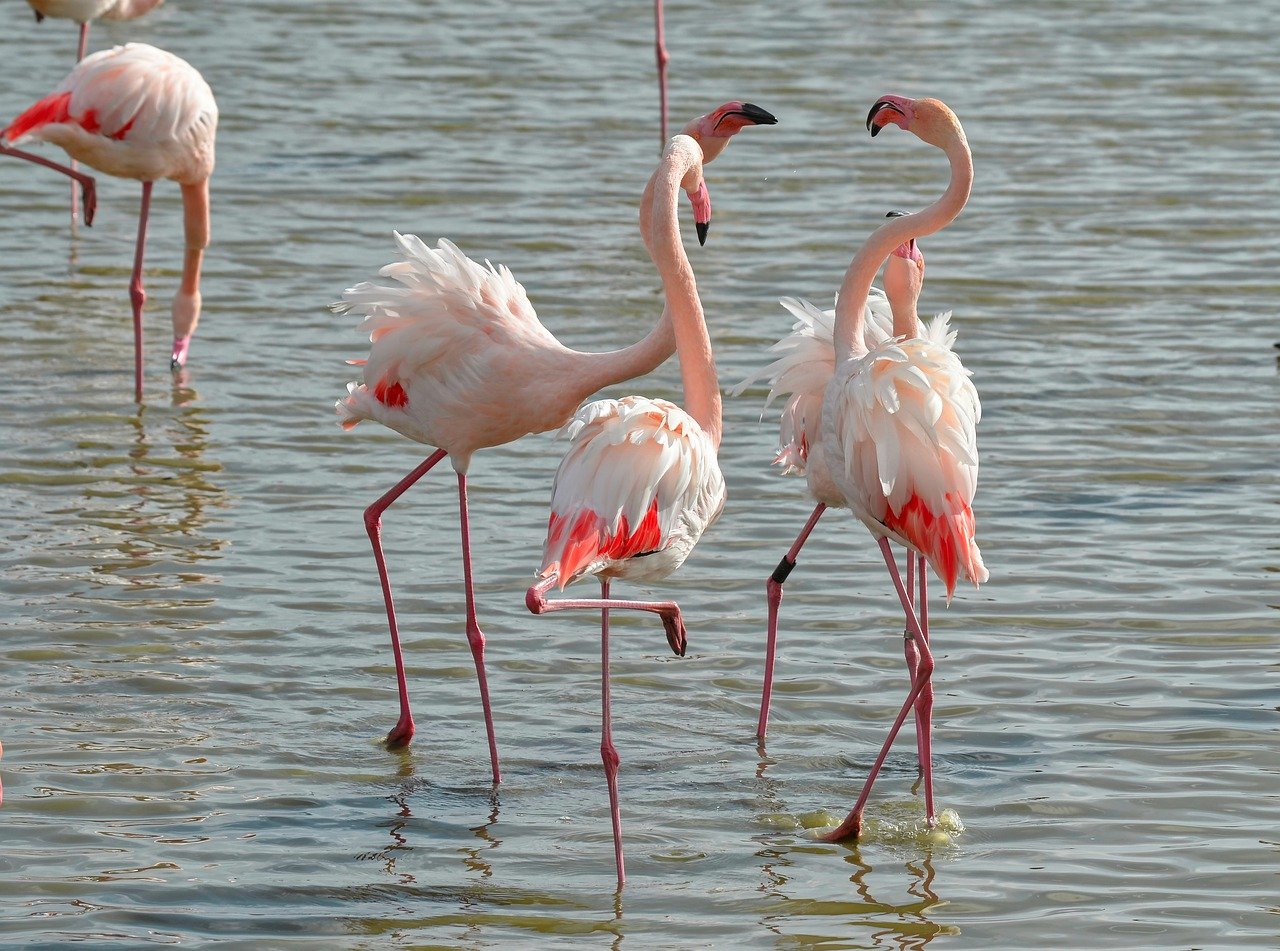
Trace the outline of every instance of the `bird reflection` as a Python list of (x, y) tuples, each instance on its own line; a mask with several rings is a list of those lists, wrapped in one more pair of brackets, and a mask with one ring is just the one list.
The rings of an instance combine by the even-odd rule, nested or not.
[(400, 766), (398, 778), (399, 789), (385, 798), (398, 809), (388, 824), (388, 833), (392, 842), (378, 850), (357, 854), (357, 860), (381, 862), (388, 875), (396, 879), (399, 885), (410, 885), (417, 881), (411, 872), (397, 872), (396, 865), (401, 852), (412, 852), (412, 847), (403, 831), (413, 817), (409, 804), (409, 799), (417, 785), (414, 778), (414, 768), (411, 760), (406, 756)]

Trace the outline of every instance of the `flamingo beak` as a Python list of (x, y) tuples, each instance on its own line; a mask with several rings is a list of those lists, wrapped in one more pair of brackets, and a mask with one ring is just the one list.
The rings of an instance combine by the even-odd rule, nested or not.
[(879, 99), (871, 108), (868, 114), (866, 122), (866, 126), (872, 137), (875, 137), (888, 121), (876, 125), (874, 121), (882, 110), (889, 109), (901, 116), (901, 112), (896, 104), (886, 99)]
[(38, 23), (42, 22), (46, 18), (44, 14), (37, 10), (33, 10), (36, 22)]
[(710, 226), (710, 221), (704, 222), (695, 222), (697, 235), (700, 246), (705, 246), (706, 241)]

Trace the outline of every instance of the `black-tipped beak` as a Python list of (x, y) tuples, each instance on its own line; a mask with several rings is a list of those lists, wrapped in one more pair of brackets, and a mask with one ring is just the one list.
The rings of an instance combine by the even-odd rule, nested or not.
[(877, 101), (871, 108), (868, 114), (866, 122), (866, 126), (872, 137), (876, 136), (883, 126), (879, 126), (873, 125), (873, 121), (880, 111), (887, 108), (896, 110), (897, 107), (891, 102), (882, 99)]
[(705, 246), (706, 240), (710, 226), (710, 221), (705, 222), (695, 222), (697, 234), (700, 246)]
[(37, 10), (33, 10), (36, 22), (38, 23), (42, 22), (46, 18), (44, 14)]
[(904, 211), (898, 210), (892, 210), (887, 212), (885, 218), (894, 218), (906, 216), (910, 213)]
[(754, 124), (763, 125), (772, 125), (777, 124), (777, 120), (775, 116), (760, 107), (750, 103), (743, 103), (743, 108), (736, 113)]

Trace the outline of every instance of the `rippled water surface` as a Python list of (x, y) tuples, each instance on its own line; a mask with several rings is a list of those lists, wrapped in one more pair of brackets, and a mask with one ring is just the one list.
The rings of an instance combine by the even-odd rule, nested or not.
[[(99, 223), (71, 235), (62, 178), (0, 159), (0, 518), (0, 777), (0, 939), (25, 948), (175, 944), (255, 948), (598, 947), (1273, 947), (1280, 924), (1280, 769), (1276, 301), (1280, 293), (1274, 130), (1280, 121), (1274, 30), (1228, 3), (667, 3), (675, 122), (735, 97), (778, 114), (777, 128), (746, 130), (709, 173), (717, 216), (708, 247), (691, 250), (726, 386), (753, 371), (790, 321), (775, 299), (793, 293), (827, 304), (855, 247), (889, 208), (920, 208), (940, 192), (947, 170), (939, 153), (896, 129), (870, 141), (862, 117), (880, 92), (943, 97), (963, 118), (978, 169), (971, 205), (951, 228), (924, 243), (930, 271), (921, 310), (951, 309), (984, 402), (978, 528), (992, 582), (935, 609), (937, 790), (954, 835), (920, 836), (910, 726), (892, 754), (857, 846), (818, 844), (804, 828), (848, 809), (905, 691), (897, 605), (870, 537), (847, 517), (825, 517), (785, 590), (777, 693), (767, 748), (754, 741), (764, 634), (763, 582), (809, 512), (799, 484), (768, 468), (777, 431), (758, 387), (726, 403), (728, 508), (668, 590), (688, 612), (690, 656), (675, 660), (651, 617), (615, 619), (614, 701), (630, 882), (615, 898), (607, 801), (598, 754), (598, 621), (583, 613), (531, 618), (522, 597), (537, 559), (558, 446), (548, 434), (478, 455), (470, 473), (476, 570), (505, 777), (492, 791), (462, 608), (454, 482), (435, 472), (387, 513), (386, 540), (401, 609), (420, 735), (408, 753), (379, 744), (396, 715), (392, 662), (361, 511), (426, 453), (373, 424), (340, 432), (331, 410), (365, 341), (323, 305), (391, 258), (391, 229), (453, 238), (469, 253), (511, 265), (549, 327), (570, 345), (601, 350), (635, 340), (660, 312), (659, 284), (635, 232), (635, 204), (659, 150), (649, 3), (171, 2), (141, 22), (95, 27), (93, 46), (137, 38), (175, 51), (203, 70), (222, 106), (203, 322), (187, 377), (174, 381), (163, 363), (182, 243), (176, 187), (158, 185), (149, 254), (147, 398), (133, 403), (127, 293), (138, 185), (102, 178)], [(0, 10), (0, 116), (11, 117), (62, 78), (73, 56), (73, 29), (7, 1)], [(672, 396), (679, 390), (674, 360), (630, 391)]]

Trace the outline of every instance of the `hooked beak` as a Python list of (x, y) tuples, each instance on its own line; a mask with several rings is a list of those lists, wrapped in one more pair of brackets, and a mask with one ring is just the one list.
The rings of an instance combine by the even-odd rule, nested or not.
[(710, 226), (710, 221), (704, 222), (695, 222), (697, 235), (700, 246), (705, 246), (706, 241)]
[(866, 122), (866, 126), (872, 137), (876, 136), (886, 123), (882, 123), (878, 125), (873, 124), (875, 119), (881, 111), (887, 108), (901, 114), (900, 110), (896, 104), (886, 99), (879, 99), (871, 108), (868, 114)]
[(731, 116), (736, 116), (748, 124), (767, 125), (777, 124), (777, 118), (762, 108), (750, 103), (743, 103), (741, 108), (725, 112), (716, 122), (716, 130), (722, 121)]

